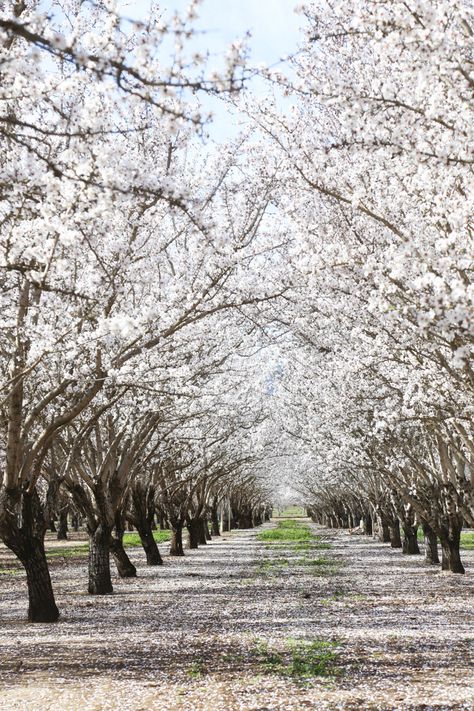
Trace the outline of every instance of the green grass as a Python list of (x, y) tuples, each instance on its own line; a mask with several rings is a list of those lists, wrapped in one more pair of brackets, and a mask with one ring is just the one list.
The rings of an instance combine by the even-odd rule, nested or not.
[(221, 655), (220, 659), (226, 664), (240, 664), (246, 661), (245, 655), (239, 652), (228, 652), (230, 653), (225, 653)]
[(336, 561), (332, 559), (324, 557), (314, 558), (303, 558), (294, 560), (291, 562), (298, 566), (307, 567), (312, 575), (317, 576), (329, 576), (336, 575), (339, 569), (342, 564), (341, 561)]
[[(135, 532), (124, 533), (123, 542), (125, 547), (140, 547), (141, 545), (139, 534)], [(171, 539), (172, 532), (169, 530), (153, 530), (153, 536), (156, 542), (160, 543), (168, 541)]]
[(321, 557), (316, 559), (308, 558), (302, 558), (293, 560), (292, 563), (299, 566), (309, 566), (313, 567), (324, 566), (334, 566), (334, 560), (327, 558)]
[(289, 560), (282, 558), (269, 558), (257, 562), (256, 567), (256, 572), (263, 575), (267, 574), (276, 573), (289, 566)]
[[(72, 546), (64, 546), (47, 550), (46, 555), (48, 559), (61, 558), (59, 557), (69, 558), (87, 556), (89, 551), (89, 542), (85, 542)], [(129, 533), (125, 533), (123, 538), (124, 548), (130, 548), (141, 547), (141, 544), (139, 534), (135, 532), (131, 532)], [(154, 538), (157, 543), (161, 543), (170, 540), (171, 536), (171, 530), (155, 530), (153, 533)]]
[(302, 517), (306, 517), (306, 511), (304, 507), (298, 506), (289, 506), (280, 511), (277, 509), (272, 517), (275, 518), (287, 518)]
[(84, 556), (88, 556), (89, 546), (88, 542), (83, 544), (67, 547), (60, 547), (52, 549), (46, 551), (46, 556), (48, 559), (52, 559), (61, 557), (68, 558)]
[(331, 576), (336, 574), (342, 563), (316, 553), (322, 550), (332, 549), (331, 543), (321, 542), (321, 536), (315, 535), (307, 523), (291, 519), (278, 521), (276, 528), (267, 529), (258, 534), (257, 539), (266, 542), (265, 549), (270, 550), (277, 550), (281, 547), (292, 552), (303, 554), (303, 557), (286, 559), (280, 558), (267, 558), (257, 564), (257, 573), (266, 574), (276, 573), (284, 567), (299, 566), (305, 566), (311, 574), (317, 576)]
[(308, 679), (319, 676), (328, 676), (336, 673), (335, 662), (337, 658), (337, 644), (331, 641), (321, 640), (306, 641), (300, 640), (290, 640), (285, 644), (286, 649), (282, 651), (269, 648), (268, 643), (264, 641), (257, 641), (253, 653), (264, 672), (280, 675)]
[(205, 664), (203, 659), (197, 658), (191, 665), (187, 671), (188, 675), (192, 678), (196, 679), (201, 677), (206, 673), (206, 669)]
[(461, 535), (461, 543), (460, 548), (464, 550), (474, 550), (474, 532), (462, 532)]
[(282, 521), (279, 521), (276, 528), (267, 529), (258, 534), (258, 539), (262, 541), (281, 542), (299, 542), (310, 541), (313, 539), (313, 535), (308, 525), (292, 520), (286, 520)]
[[(461, 532), (461, 536), (460, 547), (461, 550), (474, 550), (474, 532)], [(423, 531), (421, 527), (419, 527), (417, 533), (417, 538), (419, 542), (424, 542), (424, 536)]]
[(328, 598), (319, 599), (319, 603), (324, 606), (328, 606), (334, 603), (339, 602), (343, 602), (347, 605), (358, 602), (366, 602), (369, 598), (368, 596), (363, 594), (340, 591), (336, 591), (333, 595)]
[(19, 568), (0, 568), (0, 575), (16, 575), (20, 574), (24, 572), (24, 570)]
[(307, 524), (293, 519), (286, 519), (278, 522), (278, 528), (285, 529), (307, 529), (309, 528)]

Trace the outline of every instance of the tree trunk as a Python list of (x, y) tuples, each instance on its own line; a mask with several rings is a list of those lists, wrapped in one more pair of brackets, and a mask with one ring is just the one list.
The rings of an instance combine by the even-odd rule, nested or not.
[(403, 524), (404, 537), (403, 541), (402, 552), (408, 555), (415, 555), (420, 554), (420, 550), (418, 544), (417, 538), (417, 534), (418, 526)]
[(172, 527), (172, 535), (169, 556), (184, 556), (183, 542), (182, 537), (182, 532), (183, 528), (182, 524), (177, 524)]
[(187, 523), (187, 528), (189, 535), (189, 543), (188, 545), (189, 549), (197, 549), (199, 544), (199, 537), (200, 531), (201, 525), (200, 527), (199, 519), (190, 519)]
[(216, 507), (211, 510), (211, 526), (212, 536), (220, 536), (220, 530), (218, 512), (217, 507)]
[(461, 529), (456, 529), (452, 528), (449, 532), (440, 534), (440, 540), (442, 548), (442, 569), (458, 574), (464, 574), (465, 570), (460, 557), (460, 537)]
[(364, 514), (363, 518), (364, 534), (368, 535), (372, 535), (373, 533), (373, 529), (372, 518), (370, 514)]
[(117, 571), (121, 578), (125, 578), (136, 577), (137, 572), (135, 567), (124, 548), (123, 543), (123, 530), (116, 531), (110, 536), (110, 550), (113, 556)]
[(73, 514), (71, 518), (71, 522), (73, 530), (76, 532), (80, 531), (79, 530), (79, 519), (78, 515), (74, 514)]
[(253, 518), (251, 509), (246, 508), (242, 510), (239, 510), (237, 518), (238, 522), (238, 529), (246, 529), (253, 528)]
[(110, 529), (102, 524), (99, 524), (95, 531), (89, 534), (89, 581), (88, 590), (90, 594), (97, 595), (103, 595), (112, 593), (113, 589), (111, 581), (110, 562)]
[(379, 530), (378, 531), (378, 540), (384, 543), (387, 543), (391, 541), (389, 526), (388, 522), (386, 518), (383, 514), (379, 514), (378, 517)]
[(27, 552), (22, 560), (26, 572), (29, 601), (28, 614), (28, 620), (31, 622), (53, 622), (58, 620), (59, 616), (59, 611), (56, 605), (43, 542), (34, 539), (29, 547), (29, 551)]
[(422, 526), (424, 535), (425, 549), (425, 562), (432, 564), (438, 564), (439, 560), (437, 540), (437, 536), (431, 527), (427, 524), (422, 523)]
[(392, 520), (389, 525), (390, 539), (391, 548), (402, 548), (402, 544), (400, 532), (400, 524), (398, 518)]
[(67, 518), (68, 514), (68, 509), (69, 508), (65, 507), (60, 509), (59, 516), (58, 528), (57, 533), (57, 540), (67, 540), (68, 524)]
[(163, 565), (163, 561), (156, 542), (154, 538), (152, 529), (151, 522), (147, 522), (141, 521), (137, 528), (142, 546), (145, 552), (147, 565), (152, 566), (156, 566)]
[[(24, 566), (26, 572), (29, 601), (28, 618), (29, 622), (56, 622), (60, 616), (55, 600), (44, 546), (44, 537), (47, 526), (45, 522), (44, 512), (36, 489), (32, 493), (22, 492), (16, 489), (10, 490), (2, 489), (0, 493), (0, 505), (6, 513), (0, 520), (2, 539), (7, 547), (14, 553)], [(18, 520), (15, 511), (21, 505), (21, 527), (18, 526)]]
[(207, 524), (205, 518), (199, 518), (198, 521), (199, 521), (198, 528), (198, 544), (201, 545), (205, 545), (207, 544), (207, 540), (208, 530), (206, 536), (206, 532)]
[(229, 513), (228, 508), (226, 505), (223, 509), (222, 518), (222, 530), (223, 532), (227, 532), (231, 530), (231, 525)]

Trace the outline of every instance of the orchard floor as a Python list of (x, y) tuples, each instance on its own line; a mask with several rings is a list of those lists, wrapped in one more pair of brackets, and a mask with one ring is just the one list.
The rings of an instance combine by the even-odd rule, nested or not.
[[(466, 576), (443, 574), (425, 565), (420, 557), (407, 557), (369, 538), (319, 529), (315, 531), (334, 546), (313, 554), (334, 559), (330, 568), (303, 564), (302, 554), (289, 544), (267, 544), (256, 539), (257, 531), (233, 532), (179, 559), (166, 557), (163, 568), (145, 568), (142, 552), (134, 548), (129, 553), (138, 567), (138, 579), (114, 581), (115, 595), (93, 599), (86, 594), (86, 559), (62, 559), (52, 566), (53, 581), (63, 618), (55, 625), (33, 625), (25, 623), (26, 592), (22, 574), (0, 575), (0, 710), (109, 711), (195, 711), (296, 711), (302, 709), (474, 709), (474, 552), (465, 552)], [(262, 642), (286, 655), (291, 639), (336, 640), (340, 648), (335, 667), (328, 675), (310, 680), (285, 676), (266, 669), (261, 656)]]

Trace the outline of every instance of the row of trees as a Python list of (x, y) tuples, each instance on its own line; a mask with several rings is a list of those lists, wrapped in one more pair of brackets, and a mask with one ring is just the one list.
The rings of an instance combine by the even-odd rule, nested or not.
[[(30, 621), (50, 621), (58, 618), (44, 547), (45, 531), (56, 510), (71, 504), (86, 522), (90, 542), (89, 593), (111, 593), (109, 553), (112, 549), (122, 574), (134, 573), (121, 542), (125, 520), (137, 527), (150, 564), (161, 562), (150, 528), (156, 510), (165, 515), (173, 530), (172, 553), (182, 555), (182, 528), (188, 526), (192, 546), (196, 545), (207, 515), (214, 519), (223, 500), (234, 502), (235, 516), (247, 522), (262, 515), (269, 488), (257, 473), (266, 447), (264, 394), (268, 375), (256, 358), (261, 345), (259, 325), (270, 302), (281, 299), (288, 287), (273, 236), (259, 229), (268, 207), (269, 174), (264, 189), (241, 163), (236, 146), (215, 155), (201, 155), (197, 139), (204, 120), (199, 110), (198, 94), (237, 91), (244, 78), (240, 46), (231, 46), (222, 74), (207, 76), (203, 59), (187, 52), (196, 3), (191, 3), (186, 17), (175, 16), (166, 21), (157, 12), (140, 24), (120, 18), (111, 3), (51, 3), (49, 16), (35, 0), (12, 3), (0, 15), (0, 68), (2, 164), (0, 168), (1, 274), (2, 282), (0, 368), (2, 373), (0, 537), (26, 568)], [(171, 39), (177, 48), (171, 64), (163, 66), (163, 44)], [(262, 260), (275, 265), (263, 283), (259, 276)]]
[(383, 538), (401, 547), (399, 527), (403, 526), (405, 552), (416, 553), (416, 526), (423, 526), (430, 560), (437, 562), (436, 540), (442, 544), (442, 567), (456, 573), (465, 572), (458, 552), (462, 527), (474, 527), (473, 330), (474, 319), (473, 252), (473, 52), (474, 20), (472, 3), (453, 1), (376, 2), (353, 0), (305, 7), (308, 29), (306, 43), (295, 59), (292, 81), (279, 74), (271, 77), (293, 95), (294, 107), (287, 117), (263, 113), (255, 116), (280, 153), (287, 186), (280, 204), (294, 224), (301, 268), (314, 288), (303, 287), (293, 318), (286, 323), (295, 336), (288, 351), (287, 379), (280, 391), (287, 432), (300, 447), (299, 486), (317, 517), (333, 524), (353, 526), (365, 518), (367, 529), (376, 518)]
[[(385, 537), (403, 526), (407, 552), (416, 549), (416, 526), (422, 523), (434, 557), (434, 540), (442, 541), (444, 567), (462, 573), (458, 542), (463, 525), (474, 526), (472, 394), (473, 290), (472, 93), (473, 10), (465, 0), (424, 2), (354, 0), (304, 6), (307, 33), (288, 73), (264, 72), (277, 103), (246, 94), (245, 47), (232, 44), (219, 73), (207, 73), (205, 58), (191, 52), (196, 2), (191, 2), (186, 16), (165, 18), (156, 12), (139, 24), (120, 18), (111, 2), (52, 2), (48, 17), (35, 0), (12, 2), (0, 15), (0, 136), (3, 159), (0, 168), (1, 369), (2, 374), (0, 536), (27, 569), (32, 621), (58, 618), (44, 551), (44, 533), (55, 511), (69, 504), (85, 519), (90, 537), (90, 592), (110, 592), (109, 551), (131, 571), (120, 542), (126, 520), (139, 530), (149, 561), (158, 559), (149, 527), (157, 509), (173, 528), (172, 552), (182, 553), (182, 529), (188, 526), (193, 546), (208, 515), (214, 523), (221, 502), (230, 501), (241, 526), (257, 521), (280, 485), (300, 490), (315, 514), (340, 525), (377, 517)], [(217, 150), (205, 149), (199, 141), (205, 121), (199, 96), (223, 94), (250, 118), (244, 135)], [(170, 40), (176, 49), (171, 61), (163, 63)]]

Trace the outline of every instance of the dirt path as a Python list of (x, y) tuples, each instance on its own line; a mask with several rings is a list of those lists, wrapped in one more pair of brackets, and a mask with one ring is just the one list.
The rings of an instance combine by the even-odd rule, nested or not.
[[(86, 565), (68, 560), (52, 569), (62, 615), (59, 625), (29, 625), (21, 621), (25, 613), (25, 590), (21, 576), (0, 576), (0, 709), (81, 711), (124, 710), (295, 711), (301, 709), (474, 709), (474, 552), (463, 555), (469, 572), (464, 576), (443, 575), (425, 566), (419, 557), (408, 558), (370, 539), (318, 530), (334, 547), (304, 554), (288, 544), (265, 544), (257, 539), (254, 531), (230, 533), (180, 560), (165, 558), (163, 569), (146, 569), (141, 551), (130, 552), (141, 577), (128, 581), (115, 580), (114, 596), (91, 599), (86, 593)], [(271, 651), (288, 656), (292, 639), (338, 641), (337, 673), (311, 680), (292, 678), (267, 669)], [(308, 565), (308, 558), (316, 558), (323, 564)]]

